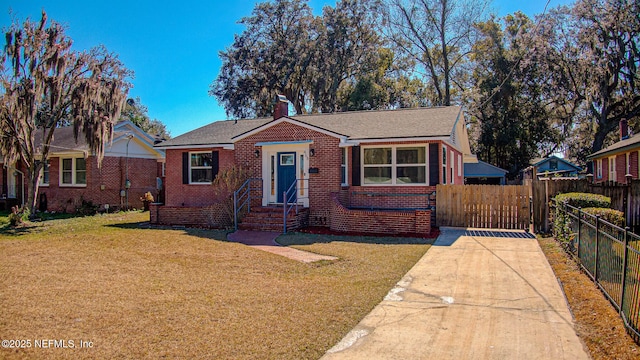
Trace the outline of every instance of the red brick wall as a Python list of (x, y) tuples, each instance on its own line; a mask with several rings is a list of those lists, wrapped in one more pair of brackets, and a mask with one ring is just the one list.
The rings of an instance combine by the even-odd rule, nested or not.
[(386, 234), (414, 234), (429, 235), (431, 230), (431, 210), (405, 211), (376, 211), (348, 209), (339, 202), (337, 194), (333, 194), (332, 198), (331, 221), (330, 229), (338, 231)]
[(172, 206), (168, 206), (156, 204), (150, 204), (150, 221), (152, 224), (167, 225), (175, 225), (192, 226), (208, 228), (224, 228), (233, 225), (222, 206), (215, 205), (207, 206), (194, 206), (190, 207)]
[[(124, 185), (126, 178), (126, 171), (127, 159), (123, 157), (105, 157), (100, 168), (98, 168), (96, 157), (90, 156), (86, 160), (87, 172), (87, 183), (85, 187), (72, 187), (60, 186), (60, 159), (56, 157), (50, 159), (49, 178), (49, 186), (41, 186), (38, 194), (46, 194), (48, 211), (55, 211), (72, 212), (82, 205), (82, 200), (90, 201), (95, 205), (109, 204), (114, 210), (126, 205), (126, 198), (120, 197), (120, 191), (124, 189)], [(128, 193), (129, 207), (134, 208), (142, 208), (143, 204), (140, 199), (148, 190), (156, 197), (157, 160), (151, 159), (129, 158), (128, 163), (131, 186)]]
[(341, 150), (339, 146), (339, 139), (322, 133), (284, 122), (241, 140), (235, 144), (235, 158), (238, 163), (251, 169), (254, 177), (261, 177), (262, 169), (262, 159), (255, 157), (255, 143), (259, 142), (282, 141), (297, 141), (314, 140), (310, 147), (315, 150), (315, 156), (309, 158), (309, 168), (319, 168), (319, 174), (309, 174), (309, 199), (310, 209), (309, 220), (311, 226), (327, 225), (329, 220), (329, 213), (331, 205), (330, 194), (340, 190), (341, 178)]
[(356, 208), (364, 208), (369, 207), (389, 209), (424, 209), (435, 205), (435, 196), (430, 198), (428, 195), (436, 191), (436, 186), (374, 186), (352, 186), (347, 189), (342, 190), (343, 196), (343, 204)]
[(231, 167), (234, 163), (234, 152), (231, 150), (226, 150), (219, 148), (208, 148), (206, 149), (194, 149), (166, 150), (166, 157), (165, 184), (165, 204), (168, 206), (207, 206), (212, 204), (213, 192), (213, 187), (209, 184), (183, 184), (182, 171), (182, 152), (194, 152), (219, 151), (219, 169), (222, 170)]

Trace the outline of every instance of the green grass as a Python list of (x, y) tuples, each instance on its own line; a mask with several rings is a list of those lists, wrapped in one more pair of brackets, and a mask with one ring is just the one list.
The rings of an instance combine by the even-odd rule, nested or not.
[(92, 349), (0, 349), (0, 358), (157, 358), (316, 359), (336, 343), (372, 309), (429, 248), (429, 244), (417, 239), (393, 239), (293, 234), (280, 237), (277, 241), (300, 249), (339, 257), (335, 260), (306, 264), (228, 241), (224, 231), (156, 229), (145, 226), (149, 213), (123, 213), (37, 222), (18, 229), (2, 228), (0, 235), (0, 339), (70, 339), (92, 341)]

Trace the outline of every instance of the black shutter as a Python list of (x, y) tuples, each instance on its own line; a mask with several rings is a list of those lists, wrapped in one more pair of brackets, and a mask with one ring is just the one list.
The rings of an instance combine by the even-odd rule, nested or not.
[(188, 184), (189, 182), (189, 153), (187, 152), (183, 152), (182, 155), (182, 176), (183, 184)]
[(431, 143), (429, 146), (429, 186), (436, 186), (439, 182), (439, 173), (440, 175), (439, 166), (439, 144), (435, 143)]
[(360, 150), (360, 146), (353, 146), (352, 149), (351, 165), (352, 169), (351, 174), (351, 185), (356, 186), (361, 186), (361, 165)]
[(219, 171), (219, 152), (217, 151), (213, 151), (212, 154), (212, 180), (216, 180), (215, 179)]

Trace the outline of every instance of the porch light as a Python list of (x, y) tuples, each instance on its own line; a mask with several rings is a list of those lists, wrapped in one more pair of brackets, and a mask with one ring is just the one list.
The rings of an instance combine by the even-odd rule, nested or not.
[(254, 152), (256, 158), (259, 158), (260, 156), (260, 150), (258, 149), (257, 148)]
[(315, 156), (315, 150), (316, 149), (312, 148), (310, 150), (310, 155), (311, 157)]

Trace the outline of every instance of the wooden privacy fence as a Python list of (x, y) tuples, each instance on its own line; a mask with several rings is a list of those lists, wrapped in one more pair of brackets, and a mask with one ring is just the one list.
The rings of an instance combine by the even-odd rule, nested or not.
[(633, 180), (626, 184), (614, 183), (598, 183), (594, 184), (588, 179), (552, 179), (533, 180), (528, 182), (532, 188), (533, 216), (534, 231), (546, 233), (550, 231), (550, 211), (549, 202), (558, 194), (572, 192), (581, 192), (598, 194), (606, 196), (611, 198), (611, 208), (624, 212), (626, 220), (626, 226), (629, 226), (635, 233), (640, 234), (640, 180)]
[(502, 186), (498, 185), (437, 185), (436, 196), (436, 226), (468, 227), (510, 229), (529, 229), (530, 221), (530, 187), (519, 185)]

